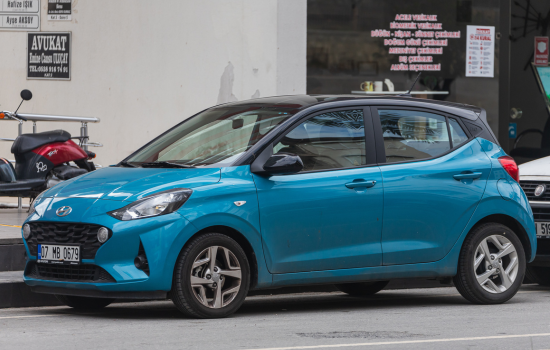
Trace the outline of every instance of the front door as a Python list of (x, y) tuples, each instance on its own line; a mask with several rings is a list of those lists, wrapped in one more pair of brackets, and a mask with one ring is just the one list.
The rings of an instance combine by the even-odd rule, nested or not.
[[(270, 273), (285, 273), (340, 269), (381, 265), (381, 238), (383, 206), (383, 187), (379, 166), (369, 165), (368, 159), (374, 159), (374, 149), (366, 146), (364, 110), (360, 108), (327, 112), (311, 116), (289, 132), (274, 147), (274, 153), (283, 152), (300, 155), (304, 163), (304, 170), (298, 174), (271, 176), (254, 175), (258, 193), (262, 237), (268, 266)], [(370, 119), (367, 125), (368, 144), (374, 144)]]
[(469, 221), (482, 197), (491, 168), (491, 162), (476, 139), (470, 139), (464, 131), (458, 119), (443, 115), (421, 110), (387, 107), (389, 108), (373, 108), (373, 118), (379, 117), (381, 128), (376, 130), (382, 135), (385, 158), (381, 160), (380, 168), (384, 179), (384, 218), (382, 240), (383, 264), (388, 265), (430, 262), (440, 260), (450, 251)]

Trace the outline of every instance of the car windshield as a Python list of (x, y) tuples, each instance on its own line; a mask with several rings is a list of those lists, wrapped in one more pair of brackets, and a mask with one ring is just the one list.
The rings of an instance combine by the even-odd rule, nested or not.
[(264, 108), (253, 106), (227, 106), (207, 110), (177, 126), (148, 145), (129, 158), (124, 163), (133, 166), (145, 164), (143, 166), (175, 167), (176, 164), (190, 166), (229, 166), (240, 156), (254, 145), (273, 129), (291, 116), (297, 110), (293, 108)]

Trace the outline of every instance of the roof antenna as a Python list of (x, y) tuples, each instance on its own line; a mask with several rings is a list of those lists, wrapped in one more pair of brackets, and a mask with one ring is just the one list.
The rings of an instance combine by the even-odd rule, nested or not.
[(421, 75), (423, 73), (421, 72), (420, 72), (412, 85), (409, 90), (409, 91), (404, 94), (400, 94), (397, 96), (408, 97), (412, 97), (411, 92)]

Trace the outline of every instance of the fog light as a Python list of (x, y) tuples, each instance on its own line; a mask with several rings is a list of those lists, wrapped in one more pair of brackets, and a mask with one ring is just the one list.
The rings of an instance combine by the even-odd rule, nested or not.
[(109, 233), (108, 229), (102, 227), (98, 230), (97, 237), (99, 242), (102, 243), (106, 242), (109, 238)]
[(148, 263), (146, 258), (145, 255), (138, 255), (134, 260), (135, 267), (141, 270), (142, 270), (148, 266)]
[(26, 241), (30, 236), (31, 232), (31, 230), (30, 225), (26, 224), (23, 227), (23, 236)]

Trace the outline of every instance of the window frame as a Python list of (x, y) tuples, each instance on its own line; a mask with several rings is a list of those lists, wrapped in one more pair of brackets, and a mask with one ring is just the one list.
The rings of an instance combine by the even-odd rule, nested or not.
[[(452, 152), (474, 139), (468, 129), (464, 125), (461, 117), (433, 109), (415, 107), (383, 105), (371, 106), (371, 118), (373, 122), (376, 144), (376, 157), (378, 165), (400, 164), (424, 161), (440, 158)], [(386, 156), (383, 135), (379, 110), (395, 110), (416, 111), (438, 115), (445, 118), (450, 146), (449, 150), (436, 156), (425, 158), (410, 160), (395, 162), (386, 162)], [(467, 140), (457, 145), (453, 144), (450, 127), (449, 118), (456, 120), (468, 138)]]
[(285, 130), (270, 141), (271, 145), (270, 144), (271, 150), (276, 145), (289, 133), (304, 122), (312, 118), (326, 113), (353, 110), (363, 110), (363, 117), (365, 136), (365, 156), (366, 164), (358, 166), (347, 167), (316, 170), (302, 171), (295, 174), (281, 175), (276, 176), (287, 176), (312, 173), (333, 171), (353, 169), (357, 169), (376, 166), (378, 165), (376, 156), (377, 152), (376, 147), (375, 132), (373, 124), (373, 118), (370, 106), (358, 105), (349, 105), (351, 106), (325, 109), (307, 114), (293, 121)]

